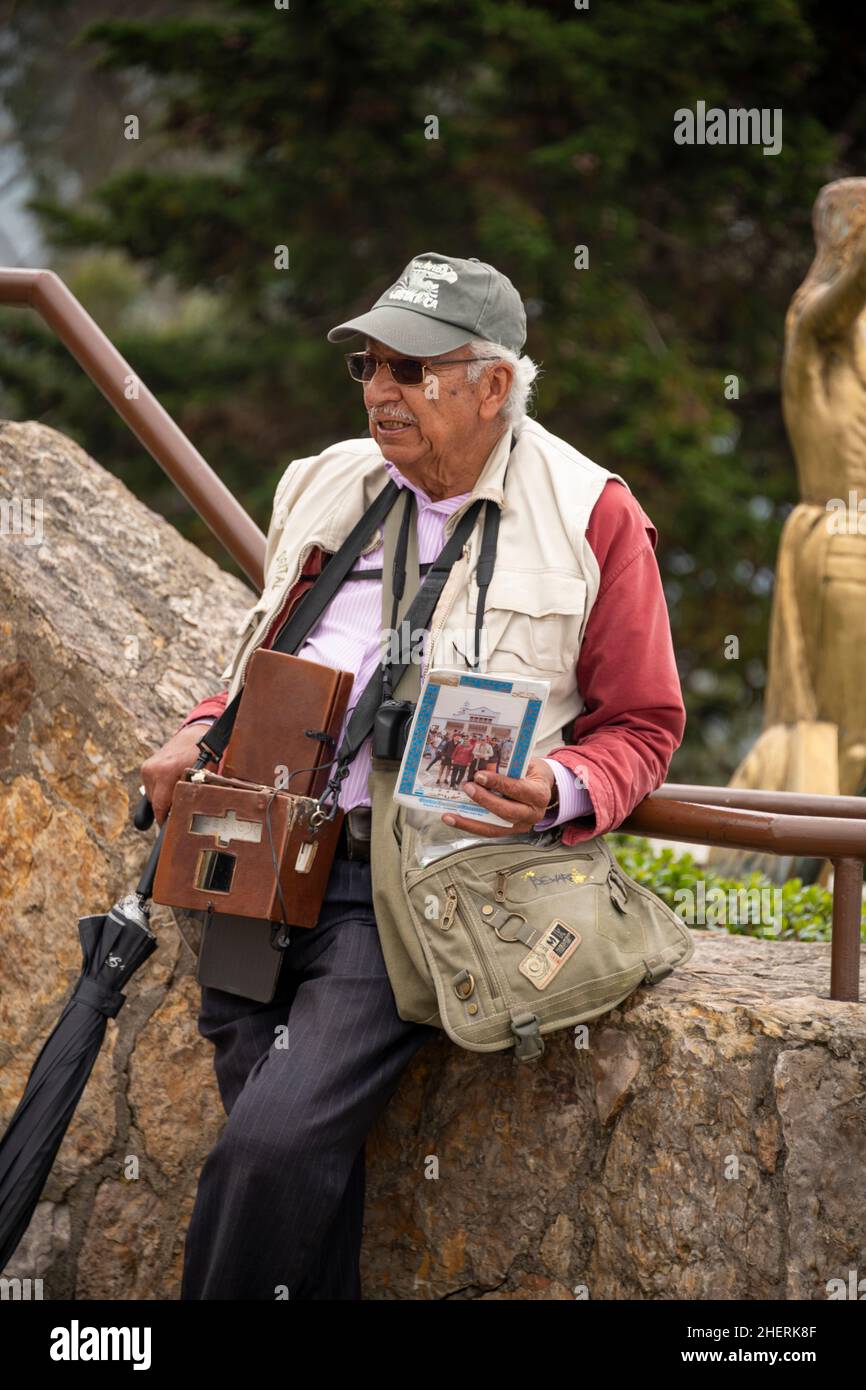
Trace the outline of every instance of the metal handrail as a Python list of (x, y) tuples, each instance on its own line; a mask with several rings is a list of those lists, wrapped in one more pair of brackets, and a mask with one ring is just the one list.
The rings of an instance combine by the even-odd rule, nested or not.
[(846, 818), (866, 818), (866, 797), (778, 791), (727, 786), (723, 787), (686, 784), (666, 783), (652, 794), (657, 797), (703, 804), (738, 807), (755, 810), (776, 811), (792, 815), (823, 816)]
[[(625, 833), (650, 834), (657, 838), (830, 858), (834, 868), (830, 998), (859, 1002), (860, 929), (863, 864), (866, 853), (866, 809), (859, 798), (818, 796), (726, 787), (665, 784), (641, 802), (618, 828)], [(55, 272), (39, 269), (0, 268), (0, 304), (32, 307), (38, 311), (257, 588), (263, 589), (265, 536)], [(137, 385), (131, 399), (128, 392), (131, 381)]]
[(53, 271), (42, 269), (0, 268), (0, 305), (33, 307), (56, 333), (68, 350), (241, 568), (259, 592), (263, 586), (265, 538), (261, 530), (63, 282)]

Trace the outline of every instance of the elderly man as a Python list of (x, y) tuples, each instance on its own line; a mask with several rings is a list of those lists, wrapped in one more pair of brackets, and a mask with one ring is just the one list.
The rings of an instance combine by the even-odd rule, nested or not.
[[(430, 622), (455, 665), (474, 665), (479, 602), (478, 563), (485, 507), (498, 506), (500, 523), (493, 575), (481, 612), (492, 667), (551, 681), (536, 756), (520, 780), (481, 769), (463, 790), (510, 823), (507, 828), (445, 813), (456, 831), (496, 837), (560, 824), (566, 845), (612, 830), (663, 780), (686, 723), (655, 550), (656, 531), (621, 477), (597, 465), (525, 414), (537, 367), (523, 352), (526, 323), (521, 297), (506, 276), (480, 260), (425, 253), (415, 258), (368, 312), (330, 330), (331, 341), (362, 334), (366, 346), (348, 357), (350, 376), (362, 384), (370, 438), (344, 441), (291, 465), (277, 488), (266, 556), (266, 584), (222, 678), (230, 687), (196, 706), (170, 741), (143, 766), (144, 783), (160, 823), (168, 812), (177, 777), (196, 760), (202, 721), (216, 717), (241, 684), (248, 654), (272, 640), (289, 613), (389, 479), (413, 494), (418, 565), (424, 574), (473, 502), (486, 499)], [(369, 851), (363, 851), (371, 757), (367, 738), (339, 790), (339, 803), (347, 812), (319, 923), (291, 939), (273, 1002), (264, 1004), (204, 987), (198, 1028), (215, 1045), (215, 1067), (228, 1122), (203, 1168), (186, 1245), (183, 1299), (360, 1299), (359, 1261), (364, 1195), (364, 1140), (415, 1052), (439, 1030), (401, 1017), (390, 985), (385, 945), (373, 911)], [(356, 674), (350, 710), (382, 660), (381, 578), (383, 547), (378, 531), (296, 654)], [(287, 1024), (290, 1047), (274, 1043)]]

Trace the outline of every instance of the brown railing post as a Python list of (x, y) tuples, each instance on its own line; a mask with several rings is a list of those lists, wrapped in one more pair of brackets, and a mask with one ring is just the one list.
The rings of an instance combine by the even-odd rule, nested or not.
[(859, 979), (863, 874), (863, 861), (850, 857), (832, 857), (834, 872), (831, 959), (831, 999), (859, 1002)]

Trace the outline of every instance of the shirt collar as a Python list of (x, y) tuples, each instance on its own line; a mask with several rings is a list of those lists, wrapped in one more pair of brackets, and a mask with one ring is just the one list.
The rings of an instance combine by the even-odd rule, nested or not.
[(393, 481), (401, 488), (405, 487), (415, 493), (421, 507), (427, 510), (449, 515), (466, 501), (471, 494), (467, 492), (435, 501), (431, 499), (422, 488), (405, 477), (390, 460), (383, 459), (384, 468)]

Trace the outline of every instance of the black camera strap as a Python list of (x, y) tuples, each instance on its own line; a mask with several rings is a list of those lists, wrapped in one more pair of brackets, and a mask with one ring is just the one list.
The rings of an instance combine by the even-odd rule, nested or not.
[[(405, 491), (406, 497), (393, 559), (391, 582), (391, 611), (387, 626), (391, 634), (396, 630), (399, 606), (405, 592), (407, 559), (409, 546), (410, 527), (415, 519), (416, 511), (416, 498), (412, 489), (407, 487)], [(383, 698), (390, 699), (393, 693), (393, 666), (386, 658), (383, 662)], [(387, 558), (387, 527), (383, 557), (383, 586), (385, 577), (384, 565)], [(383, 608), (383, 626), (386, 616)], [(385, 598), (383, 589), (383, 603)]]
[[(499, 506), (490, 499), (479, 499), (466, 512), (447, 543), (431, 566), (403, 620), (408, 633), (427, 628), (453, 565), (474, 525), (480, 509), (484, 506), (484, 523), (480, 551), (476, 568), (477, 598), (475, 620), (473, 657), (468, 659), (471, 667), (477, 670), (480, 660), (482, 631), (487, 592), (492, 578), (497, 548), (501, 513)], [(376, 713), (385, 698), (390, 698), (410, 663), (384, 661), (374, 673), (356, 704), (335, 760), (336, 768), (322, 799), (331, 791), (336, 806), (340, 783), (347, 774), (349, 764), (373, 729)], [(405, 530), (412, 507), (408, 501), (394, 555), (392, 590), (394, 615), (405, 586), (406, 540)], [(503, 488), (516, 438), (513, 430), (509, 442), (509, 457), (503, 476)]]

